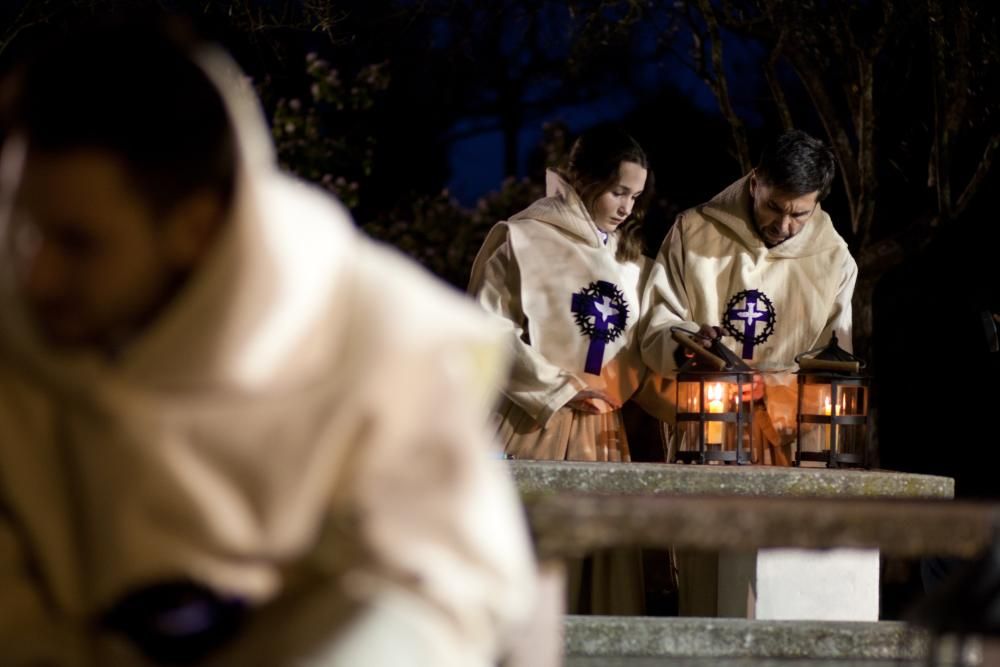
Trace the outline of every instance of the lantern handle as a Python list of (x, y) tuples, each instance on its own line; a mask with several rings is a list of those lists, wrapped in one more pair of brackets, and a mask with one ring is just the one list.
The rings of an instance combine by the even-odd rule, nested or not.
[(812, 349), (804, 351), (798, 354), (794, 357), (794, 361), (797, 365), (801, 363), (801, 359), (807, 355), (813, 354), (819, 352), (823, 350), (828, 346), (822, 345)]
[(710, 338), (698, 332), (692, 332), (676, 326), (671, 328), (671, 334), (673, 339), (698, 356), (701, 357), (704, 362), (720, 371), (725, 370), (728, 365), (724, 359), (711, 352), (700, 343), (694, 339), (695, 336), (710, 340)]
[(824, 371), (840, 371), (857, 374), (861, 371), (861, 362), (855, 361), (815, 360), (811, 358), (806, 358), (797, 362), (802, 370)]
[(794, 361), (801, 369), (816, 370), (846, 371), (857, 374), (867, 366), (866, 362), (851, 353), (843, 351), (851, 360), (817, 359), (806, 356), (824, 351), (837, 343), (835, 332), (829, 344), (816, 347), (798, 354), (794, 357)]

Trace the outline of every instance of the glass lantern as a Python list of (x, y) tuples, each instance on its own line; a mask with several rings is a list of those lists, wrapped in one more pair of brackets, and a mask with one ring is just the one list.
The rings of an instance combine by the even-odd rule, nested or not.
[(723, 463), (750, 464), (753, 451), (752, 430), (753, 400), (751, 391), (754, 371), (716, 339), (708, 349), (688, 337), (684, 340), (675, 332), (675, 337), (696, 354), (678, 369), (676, 381), (677, 388), (676, 443), (674, 461), (684, 463)]
[(798, 390), (796, 454), (794, 464), (823, 463), (829, 468), (848, 467), (867, 467), (869, 408), (869, 379), (861, 373), (865, 362), (839, 347), (835, 333), (826, 347), (800, 354), (795, 358), (798, 365)]

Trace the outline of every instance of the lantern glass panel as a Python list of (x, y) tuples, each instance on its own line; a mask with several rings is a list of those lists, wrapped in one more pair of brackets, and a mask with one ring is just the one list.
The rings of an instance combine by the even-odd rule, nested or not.
[(867, 396), (866, 387), (860, 386), (838, 386), (838, 409), (837, 414), (843, 416), (865, 416), (867, 413)]
[(813, 423), (808, 423), (804, 422), (799, 425), (800, 431), (799, 435), (800, 451), (818, 453), (829, 451), (831, 442), (831, 425), (827, 424)]
[[(678, 430), (679, 437), (677, 444), (679, 452), (699, 452), (699, 431), (700, 429), (704, 438), (706, 451), (735, 451), (737, 447), (737, 440), (739, 433), (736, 422), (707, 421), (703, 424), (696, 421), (688, 421), (680, 424)], [(748, 450), (749, 444), (747, 440), (749, 434), (748, 429), (744, 428), (743, 441), (744, 449)]]
[[(706, 377), (703, 382), (695, 381), (678, 381), (678, 425), (677, 452), (699, 452), (703, 442), (706, 452), (737, 451), (738, 440), (742, 437), (744, 450), (749, 451), (749, 404), (743, 405), (742, 434), (736, 419), (736, 411), (740, 405), (737, 400), (740, 390), (739, 376), (728, 375), (721, 377)], [(748, 379), (742, 386), (750, 386)], [(703, 410), (703, 418), (698, 415)]]
[(678, 452), (699, 452), (699, 429), (700, 423), (689, 421), (687, 422), (679, 422), (677, 432), (676, 446)]
[(678, 383), (678, 404), (677, 408), (678, 412), (683, 412), (696, 413), (700, 412), (701, 401), (700, 394), (701, 383), (688, 381), (683, 381)]
[(831, 385), (827, 383), (807, 383), (801, 385), (802, 395), (802, 401), (801, 410), (802, 414), (821, 415), (826, 415), (828, 416), (832, 414)]
[(837, 429), (837, 445), (838, 453), (844, 455), (851, 455), (860, 457), (864, 455), (865, 430), (862, 425), (850, 424), (840, 424), (833, 427)]

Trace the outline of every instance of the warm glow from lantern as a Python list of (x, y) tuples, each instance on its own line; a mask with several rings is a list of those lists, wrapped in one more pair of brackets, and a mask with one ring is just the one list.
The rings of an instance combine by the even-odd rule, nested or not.
[[(832, 426), (822, 425), (820, 428), (820, 435), (822, 446), (825, 450), (829, 450), (832, 445)], [(827, 416), (831, 416), (832, 407), (831, 398), (826, 396), (823, 410), (823, 414)]]
[[(723, 393), (723, 388), (721, 384), (715, 383), (706, 387), (706, 395), (708, 399), (708, 413), (719, 414), (724, 412), (724, 407), (722, 399)], [(720, 422), (708, 422), (708, 427), (707, 444), (716, 444), (721, 445), (722, 441), (722, 430), (723, 424)]]

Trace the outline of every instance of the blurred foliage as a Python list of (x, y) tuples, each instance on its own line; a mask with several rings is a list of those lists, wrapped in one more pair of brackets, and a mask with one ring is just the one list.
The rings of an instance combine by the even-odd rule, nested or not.
[[(362, 206), (371, 186), (373, 158), (378, 142), (373, 127), (365, 123), (370, 114), (383, 100), (391, 79), (386, 63), (366, 65), (345, 76), (313, 52), (305, 56), (305, 92), (298, 97), (274, 97), (267, 78), (256, 86), (268, 110), (279, 162), (284, 169), (314, 183), (335, 195), (357, 215), (357, 210), (375, 210), (371, 218), (357, 221), (370, 236), (396, 247), (459, 289), (465, 286), (474, 257), (491, 226), (543, 196), (543, 185), (526, 179), (506, 178), (498, 190), (481, 197), (473, 208), (463, 207), (446, 189), (431, 195), (415, 193), (404, 201), (382, 210), (377, 204)], [(543, 128), (542, 152), (548, 165), (556, 164), (564, 157), (567, 147), (566, 127), (551, 123)]]
[(266, 79), (258, 85), (258, 91), (270, 111), (271, 128), (281, 167), (303, 178), (317, 183), (337, 196), (351, 209), (357, 209), (363, 195), (361, 186), (372, 174), (376, 139), (367, 120), (368, 114), (383, 96), (390, 83), (387, 65), (383, 63), (367, 65), (352, 74), (348, 82), (343, 81), (339, 71), (315, 53), (311, 52), (305, 58), (307, 92), (299, 97), (271, 99), (270, 82)]
[(445, 190), (434, 196), (420, 196), (408, 205), (400, 207), (361, 226), (373, 237), (394, 245), (446, 281), (459, 288), (464, 288), (467, 283), (473, 260), (490, 228), (499, 221), (506, 219), (543, 195), (543, 186), (528, 179), (507, 177), (499, 190), (480, 198), (475, 207), (470, 209), (462, 206)]

